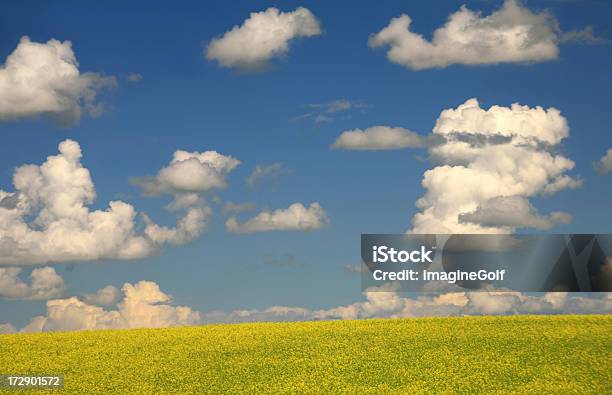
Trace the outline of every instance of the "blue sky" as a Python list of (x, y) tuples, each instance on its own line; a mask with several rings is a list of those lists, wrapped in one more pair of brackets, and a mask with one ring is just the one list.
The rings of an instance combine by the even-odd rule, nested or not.
[[(263, 308), (275, 304), (321, 308), (351, 303), (361, 297), (359, 276), (344, 272), (344, 265), (358, 263), (360, 233), (401, 233), (409, 230), (417, 199), (425, 193), (421, 185), (424, 171), (432, 167), (425, 150), (341, 151), (329, 148), (342, 131), (379, 125), (403, 127), (424, 136), (430, 133), (442, 109), (455, 108), (469, 98), (478, 98), (481, 106), (521, 104), (557, 108), (570, 124), (570, 135), (558, 148), (577, 165), (569, 174), (584, 180), (581, 188), (530, 200), (541, 212), (566, 211), (574, 217), (572, 223), (549, 230), (559, 233), (610, 233), (611, 175), (597, 175), (592, 166), (612, 145), (608, 118), (612, 103), (612, 45), (560, 44), (559, 59), (533, 64), (460, 65), (416, 71), (388, 61), (385, 48), (368, 48), (368, 37), (388, 25), (391, 18), (407, 12), (413, 19), (412, 29), (429, 37), (462, 3), (487, 15), (501, 6), (499, 1), (438, 1), (434, 9), (428, 1), (340, 2), (214, 2), (199, 3), (139, 2), (70, 3), (22, 2), (4, 5), (0, 20), (0, 58), (5, 59), (25, 34), (35, 43), (54, 39), (71, 41), (81, 70), (117, 76), (119, 86), (99, 96), (106, 109), (100, 117), (83, 116), (77, 124), (65, 128), (44, 117), (0, 122), (0, 189), (13, 190), (11, 179), (15, 167), (28, 163), (38, 164), (57, 152), (57, 145), (68, 137), (79, 142), (83, 151), (83, 165), (90, 170), (98, 196), (92, 207), (104, 209), (110, 200), (121, 199), (148, 213), (158, 224), (173, 225), (175, 216), (163, 209), (170, 197), (147, 198), (128, 180), (133, 176), (153, 175), (169, 162), (175, 150), (199, 151), (214, 150), (237, 158), (242, 162), (228, 177), (229, 187), (216, 193), (223, 202), (255, 202), (259, 210), (238, 216), (244, 220), (264, 208), (285, 208), (295, 202), (319, 202), (329, 217), (330, 225), (317, 231), (232, 234), (225, 231), (221, 204), (212, 203), (214, 214), (205, 233), (184, 246), (162, 248), (158, 254), (135, 261), (99, 261), (55, 266), (68, 285), (70, 295), (92, 292), (106, 285), (150, 279), (174, 297), (175, 302), (201, 311)], [(290, 50), (263, 72), (247, 73), (222, 67), (202, 55), (207, 43), (247, 19), (249, 14), (273, 6), (287, 12), (304, 5), (319, 19), (324, 34), (291, 42)], [(546, 8), (554, 15), (563, 31), (593, 25), (596, 36), (611, 38), (612, 3), (601, 1), (529, 1), (526, 6), (535, 12)], [(45, 313), (44, 301), (0, 300), (1, 319), (22, 327), (32, 316)], [(294, 119), (312, 110), (307, 105), (343, 99), (364, 105), (335, 115), (333, 121), (317, 124), (311, 119)], [(251, 187), (245, 182), (255, 165), (279, 162), (290, 171)], [(264, 263), (271, 256), (280, 261), (293, 257), (303, 265), (276, 266)], [(133, 72), (142, 75), (142, 81), (128, 82), (124, 77)]]

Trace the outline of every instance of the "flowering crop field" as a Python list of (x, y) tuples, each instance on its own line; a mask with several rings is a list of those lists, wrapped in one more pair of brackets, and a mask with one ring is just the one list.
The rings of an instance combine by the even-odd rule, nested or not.
[(0, 374), (64, 374), (65, 392), (78, 393), (236, 393), (304, 392), (339, 393), (427, 393), (438, 392), (489, 393), (612, 393), (612, 315), (602, 316), (532, 316), (436, 318), (284, 323), (231, 324), (176, 328), (0, 335)]

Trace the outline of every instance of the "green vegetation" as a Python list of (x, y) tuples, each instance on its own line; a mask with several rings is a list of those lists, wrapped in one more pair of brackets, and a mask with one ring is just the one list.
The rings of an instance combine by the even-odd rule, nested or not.
[(417, 393), (446, 392), (477, 393), (612, 393), (612, 315), (602, 316), (531, 316), (401, 319), (323, 322), (237, 324), (179, 328), (6, 335), (0, 336), (0, 373), (64, 373), (65, 389), (73, 393), (179, 393), (228, 392), (266, 393), (271, 392)]

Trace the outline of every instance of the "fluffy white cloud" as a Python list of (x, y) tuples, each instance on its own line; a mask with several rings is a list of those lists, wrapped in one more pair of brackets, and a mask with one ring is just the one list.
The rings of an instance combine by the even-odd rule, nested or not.
[[(17, 168), (13, 176), (14, 192), (0, 191), (0, 265), (40, 264), (52, 262), (85, 261), (104, 259), (116, 259), (121, 260), (142, 258), (152, 253), (164, 242), (177, 244), (199, 235), (193, 224), (195, 218), (204, 219), (202, 213), (187, 212), (173, 235), (173, 230), (159, 227), (147, 219), (144, 234), (136, 231), (136, 211), (132, 205), (121, 201), (111, 201), (106, 210), (91, 210), (88, 206), (95, 201), (95, 189), (89, 172), (81, 163), (81, 149), (77, 141), (67, 140), (60, 143), (58, 155), (48, 157), (42, 165), (25, 165)], [(201, 230), (205, 223), (200, 223)]]
[(70, 41), (63, 42), (53, 39), (45, 43), (36, 43), (23, 36), (17, 47), (7, 58), (4, 65), (0, 67), (0, 120), (9, 120), (49, 114), (62, 123), (71, 124), (80, 118), (84, 109), (92, 116), (99, 116), (104, 108), (95, 100), (99, 89), (116, 85), (116, 79), (96, 73), (81, 73)]
[(263, 211), (254, 217), (244, 223), (240, 224), (234, 215), (226, 221), (226, 227), (228, 231), (236, 233), (250, 233), (268, 231), (280, 231), (295, 230), (304, 231), (320, 229), (328, 224), (329, 220), (325, 211), (316, 201), (308, 207), (306, 207), (300, 203), (294, 203), (286, 209), (278, 209), (271, 212), (267, 211)]
[(200, 313), (185, 306), (171, 306), (171, 297), (160, 290), (156, 283), (148, 281), (141, 281), (135, 284), (125, 283), (122, 288), (123, 298), (116, 306), (116, 310), (106, 310), (98, 306), (92, 305), (82, 301), (75, 297), (64, 299), (51, 300), (47, 302), (47, 315), (33, 318), (29, 324), (20, 331), (25, 332), (69, 331), (78, 330), (111, 329), (153, 327), (167, 327), (185, 325), (193, 325), (200, 322)]
[(610, 148), (607, 152), (600, 160), (595, 163), (594, 162), (594, 167), (597, 172), (601, 174), (605, 174), (611, 171), (612, 169), (612, 148)]
[(370, 37), (369, 42), (370, 47), (390, 46), (387, 56), (389, 60), (414, 70), (448, 66), (454, 64), (479, 65), (509, 62), (532, 63), (557, 59), (559, 51), (558, 44), (560, 40), (557, 22), (548, 12), (534, 13), (515, 0), (506, 0), (500, 9), (485, 17), (463, 6), (456, 12), (450, 15), (445, 25), (434, 31), (432, 41), (426, 40), (422, 35), (410, 31), (411, 17), (404, 14), (391, 20), (388, 26)]
[[(442, 111), (433, 130), (433, 136), (442, 140), (429, 149), (431, 158), (440, 165), (425, 172), (422, 184), (426, 191), (424, 196), (417, 201), (417, 207), (422, 210), (413, 217), (413, 233), (512, 233), (516, 227), (534, 226), (540, 228), (547, 228), (555, 222), (568, 223), (569, 215), (562, 213), (554, 213), (546, 217), (539, 216), (527, 200), (531, 196), (551, 194), (563, 189), (579, 187), (582, 183), (564, 173), (574, 168), (574, 162), (551, 149), (559, 144), (569, 133), (566, 119), (554, 107), (546, 110), (539, 107), (531, 108), (514, 103), (511, 107), (492, 106), (489, 110), (482, 109), (476, 99), (470, 99), (456, 108)], [(501, 213), (512, 207), (521, 209), (521, 218), (511, 219)]]
[(57, 274), (54, 268), (50, 267), (36, 268), (30, 274), (30, 285), (18, 277), (22, 268), (10, 267), (4, 268), (0, 267), (0, 298), (25, 299), (50, 299), (57, 298), (63, 295), (66, 289), (63, 278)]
[(331, 147), (336, 149), (351, 150), (389, 150), (406, 148), (411, 147), (420, 147), (424, 145), (423, 139), (417, 134), (409, 130), (399, 127), (377, 126), (373, 126), (364, 130), (356, 129), (343, 132), (336, 140)]
[(276, 177), (280, 175), (289, 173), (290, 171), (281, 163), (276, 162), (270, 165), (264, 165), (260, 164), (255, 167), (252, 172), (247, 179), (247, 183), (251, 186), (254, 186), (255, 184), (263, 179)]
[(155, 224), (147, 215), (142, 215), (146, 226), (144, 232), (148, 239), (158, 244), (167, 243), (177, 245), (183, 244), (197, 237), (202, 231), (212, 213), (210, 208), (204, 202), (201, 195), (214, 189), (221, 189), (227, 186), (226, 176), (241, 162), (230, 156), (226, 156), (214, 151), (192, 152), (176, 150), (169, 164), (161, 169), (154, 177), (133, 177), (130, 182), (141, 187), (146, 195), (151, 196), (166, 194), (174, 195), (174, 199), (166, 208), (172, 211), (185, 209), (185, 215), (178, 220), (176, 226), (171, 228)]
[(169, 165), (161, 169), (155, 177), (141, 177), (133, 178), (132, 182), (141, 187), (147, 195), (173, 194), (177, 195), (193, 193), (201, 193), (227, 187), (226, 175), (239, 165), (240, 161), (230, 156), (223, 155), (215, 151), (195, 152), (189, 152), (182, 150), (176, 150)]
[(82, 298), (85, 303), (93, 305), (104, 306), (109, 306), (117, 303), (120, 297), (120, 291), (118, 288), (111, 285), (108, 285), (91, 294), (85, 294)]
[(518, 196), (497, 196), (479, 205), (476, 210), (472, 212), (459, 214), (459, 223), (471, 222), (486, 227), (503, 227), (518, 228), (529, 227), (544, 230), (549, 229), (559, 223), (565, 224), (570, 223), (572, 218), (569, 214), (562, 212), (554, 212), (547, 216), (542, 216), (538, 214), (536, 209), (526, 198)]
[(205, 51), (205, 55), (208, 60), (217, 60), (222, 67), (233, 67), (245, 70), (256, 70), (265, 67), (271, 59), (288, 53), (290, 40), (300, 37), (309, 37), (321, 34), (321, 28), (315, 16), (306, 8), (300, 7), (291, 12), (282, 12), (275, 8), (269, 8), (264, 11), (250, 14), (249, 18), (245, 20), (242, 26), (235, 26), (222, 36), (211, 41)]

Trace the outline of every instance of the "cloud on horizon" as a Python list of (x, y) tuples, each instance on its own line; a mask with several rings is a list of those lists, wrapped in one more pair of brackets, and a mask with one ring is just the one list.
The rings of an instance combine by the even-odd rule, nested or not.
[[(34, 317), (20, 332), (74, 331), (81, 330), (143, 328), (167, 327), (198, 324), (201, 319), (200, 314), (188, 307), (182, 306), (173, 306), (171, 296), (161, 291), (156, 283), (148, 281), (140, 281), (135, 284), (125, 283), (121, 289), (123, 297), (116, 305), (116, 310), (106, 310), (101, 307), (85, 302), (76, 297), (48, 301), (46, 315)], [(6, 326), (4, 330), (10, 330), (10, 326)]]
[(236, 310), (229, 312), (209, 312), (202, 315), (203, 323), (223, 323), (266, 321), (301, 321), (347, 319), (438, 317), (474, 315), (554, 314), (609, 314), (612, 309), (612, 294), (606, 293), (587, 296), (577, 294), (557, 292), (534, 295), (529, 295), (516, 292), (465, 292), (445, 293), (437, 295), (425, 295), (414, 297), (405, 297), (398, 293), (396, 284), (391, 284), (384, 290), (364, 291), (365, 300), (327, 309), (313, 309), (283, 306), (273, 306), (260, 310)]
[(612, 293), (591, 294), (587, 295), (576, 293), (556, 292), (541, 294), (524, 294), (517, 292), (457, 292), (407, 297), (398, 292), (398, 284), (388, 284), (382, 288), (371, 289), (364, 292), (365, 300), (325, 309), (314, 309), (277, 305), (263, 309), (199, 312), (189, 307), (172, 305), (172, 297), (161, 291), (155, 282), (141, 281), (135, 284), (125, 283), (122, 288), (122, 297), (113, 310), (106, 310), (99, 306), (87, 303), (76, 297), (48, 301), (46, 315), (33, 317), (29, 324), (19, 330), (10, 323), (0, 324), (0, 333), (64, 331), (167, 327), (216, 323), (297, 321), (351, 319), (428, 317), (433, 316), (443, 317), (473, 315), (558, 314), (609, 314), (612, 309)]

